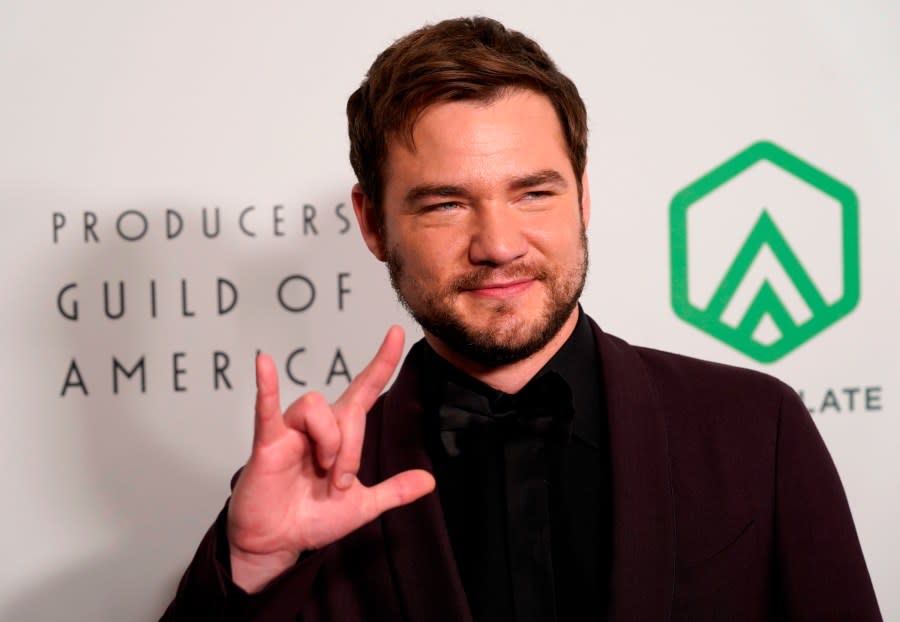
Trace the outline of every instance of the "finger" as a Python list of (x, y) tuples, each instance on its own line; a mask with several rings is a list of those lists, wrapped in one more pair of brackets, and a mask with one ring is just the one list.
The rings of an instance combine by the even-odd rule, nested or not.
[(335, 408), (341, 432), (341, 443), (332, 473), (333, 484), (340, 489), (347, 489), (352, 485), (359, 467), (365, 431), (366, 414), (382, 391), (396, 368), (402, 354), (404, 336), (402, 328), (393, 325), (388, 331), (377, 353), (370, 363), (351, 383), (335, 404)]
[(363, 442), (365, 434), (365, 426), (366, 412), (359, 408), (350, 408), (343, 414), (338, 423), (341, 433), (341, 441), (332, 472), (332, 482), (337, 488), (345, 490), (352, 485), (360, 465)]
[(382, 343), (371, 362), (353, 380), (335, 404), (337, 410), (341, 410), (349, 408), (355, 408), (365, 412), (369, 410), (383, 390), (393, 374), (400, 360), (403, 349), (404, 336), (403, 329), (396, 325), (392, 325), (389, 329)]
[(321, 394), (314, 392), (310, 392), (302, 396), (291, 405), (284, 414), (284, 424), (289, 427), (305, 433), (311, 441), (315, 451), (318, 464), (325, 470), (330, 469), (335, 461), (335, 457), (341, 444), (341, 434), (335, 417), (330, 406)]
[(274, 361), (266, 354), (259, 354), (256, 359), (256, 383), (257, 387), (253, 445), (257, 447), (271, 442), (279, 437), (285, 430), (281, 415), (278, 376)]
[(363, 508), (363, 512), (366, 521), (372, 520), (389, 510), (412, 502), (433, 491), (435, 487), (434, 477), (428, 471), (417, 469), (402, 472), (366, 490), (369, 496)]

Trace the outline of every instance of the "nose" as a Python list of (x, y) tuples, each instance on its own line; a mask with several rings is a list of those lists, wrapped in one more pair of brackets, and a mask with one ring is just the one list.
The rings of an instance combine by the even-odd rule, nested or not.
[(472, 264), (504, 265), (512, 262), (527, 254), (528, 243), (523, 231), (520, 216), (516, 209), (506, 205), (493, 204), (481, 206), (472, 222), (472, 229), (469, 248), (469, 259)]

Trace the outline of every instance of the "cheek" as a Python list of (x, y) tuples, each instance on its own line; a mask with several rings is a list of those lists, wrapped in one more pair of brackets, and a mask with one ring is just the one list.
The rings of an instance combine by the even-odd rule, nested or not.
[(428, 240), (426, 236), (419, 236), (414, 243), (409, 241), (405, 244), (394, 247), (402, 259), (404, 274), (416, 283), (416, 287), (422, 288), (432, 286), (445, 280), (451, 272), (455, 263), (446, 252), (446, 248), (437, 242)]
[(577, 254), (580, 246), (581, 232), (580, 226), (573, 226), (561, 227), (556, 223), (553, 227), (535, 228), (529, 236), (532, 246), (538, 250), (549, 262), (565, 262), (570, 257)]
[(467, 238), (463, 232), (449, 228), (436, 230), (423, 229), (411, 236), (408, 247), (411, 260), (420, 265), (423, 271), (434, 274), (438, 273), (451, 272), (467, 260), (468, 253)]

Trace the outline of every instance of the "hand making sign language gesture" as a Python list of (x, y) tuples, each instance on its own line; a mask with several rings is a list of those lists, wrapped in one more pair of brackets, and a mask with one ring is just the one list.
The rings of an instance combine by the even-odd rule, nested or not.
[(404, 471), (372, 487), (365, 487), (356, 477), (360, 462), (367, 414), (392, 375), (401, 357), (404, 337), (401, 327), (392, 326), (372, 361), (351, 383), (334, 404), (328, 404), (321, 394), (310, 392), (300, 397), (281, 414), (278, 381), (274, 363), (268, 355), (260, 355), (256, 362), (257, 395), (252, 453), (235, 486), (228, 510), (227, 528), (233, 581), (247, 592), (256, 592), (296, 562), (302, 551), (320, 548), (341, 538), (390, 509), (412, 502), (433, 490), (435, 483), (431, 474), (423, 470)]

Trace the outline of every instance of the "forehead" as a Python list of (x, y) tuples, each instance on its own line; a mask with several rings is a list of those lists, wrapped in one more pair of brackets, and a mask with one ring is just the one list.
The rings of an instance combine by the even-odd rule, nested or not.
[(566, 177), (574, 177), (562, 128), (555, 109), (547, 97), (535, 91), (516, 89), (488, 102), (466, 100), (435, 104), (425, 109), (413, 127), (411, 146), (400, 140), (391, 140), (388, 145), (384, 175), (386, 195), (421, 182), (433, 183), (448, 182), (471, 185), (488, 184), (540, 170), (557, 170)]

